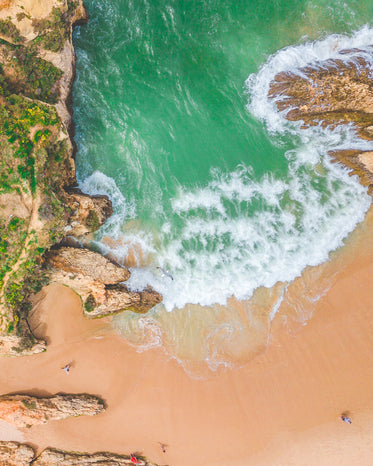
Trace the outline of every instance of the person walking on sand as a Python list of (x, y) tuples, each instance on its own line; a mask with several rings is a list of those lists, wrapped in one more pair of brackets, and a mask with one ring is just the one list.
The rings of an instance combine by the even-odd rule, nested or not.
[(70, 370), (70, 366), (71, 365), (67, 364), (62, 368), (66, 373), (67, 374), (69, 374)]

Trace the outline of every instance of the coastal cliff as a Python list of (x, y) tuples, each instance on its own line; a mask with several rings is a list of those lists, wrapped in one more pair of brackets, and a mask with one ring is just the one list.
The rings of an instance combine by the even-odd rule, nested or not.
[[(340, 51), (345, 60), (331, 59), (320, 61), (312, 66), (301, 68), (296, 73), (284, 72), (277, 74), (271, 83), (268, 95), (270, 99), (274, 100), (278, 108), (289, 121), (303, 121), (302, 128), (319, 125), (333, 129), (341, 125), (352, 125), (358, 135), (364, 140), (373, 141), (373, 82), (369, 65), (363, 57), (356, 55), (360, 50), (352, 49)], [(352, 169), (350, 174), (356, 174), (364, 186), (368, 186), (368, 192), (373, 196), (373, 152), (357, 150), (352, 147), (348, 150), (334, 151), (329, 153), (335, 161), (342, 163)]]
[[(0, 245), (0, 355), (25, 355), (45, 351), (45, 343), (34, 338), (28, 326), (27, 317), (30, 309), (29, 298), (52, 279), (57, 282), (57, 276), (65, 284), (66, 270), (56, 274), (56, 262), (53, 269), (44, 257), (51, 247), (58, 245), (66, 236), (80, 237), (96, 231), (112, 213), (111, 203), (107, 196), (89, 196), (76, 188), (72, 118), (69, 106), (75, 71), (75, 57), (72, 41), (72, 25), (87, 21), (88, 15), (81, 0), (55, 0), (31, 1), (0, 0)], [(106, 313), (104, 302), (90, 290), (85, 298), (91, 296), (88, 309), (100, 307), (94, 316), (114, 313), (112, 303)], [(154, 300), (148, 300), (149, 290), (143, 299), (136, 300), (149, 303), (138, 308), (142, 312), (161, 300), (160, 295), (154, 294)], [(123, 286), (124, 302), (128, 304), (128, 290)], [(115, 313), (129, 307), (117, 303)], [(80, 294), (82, 285), (73, 287), (71, 279), (68, 284)], [(92, 257), (87, 250), (85, 256), (92, 266)], [(87, 278), (95, 287), (95, 278), (91, 276)], [(128, 271), (123, 270), (122, 278), (130, 276)], [(100, 254), (95, 254), (97, 264), (101, 261)], [(130, 301), (135, 302), (137, 297), (131, 297)], [(71, 255), (75, 257), (80, 254), (75, 252)]]

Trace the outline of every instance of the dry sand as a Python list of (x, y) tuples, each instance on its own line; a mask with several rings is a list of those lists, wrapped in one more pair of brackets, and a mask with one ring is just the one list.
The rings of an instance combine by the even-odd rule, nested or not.
[[(44, 395), (60, 392), (86, 392), (102, 396), (109, 406), (105, 414), (92, 418), (79, 418), (52, 422), (23, 431), (26, 439), (40, 449), (50, 446), (71, 450), (89, 451), (108, 450), (119, 453), (141, 452), (153, 461), (174, 466), (323, 465), (373, 465), (373, 300), (373, 215), (371, 210), (366, 220), (349, 241), (348, 245), (326, 265), (308, 270), (290, 286), (280, 309), (274, 320), (268, 347), (239, 370), (222, 372), (204, 380), (192, 380), (178, 364), (159, 349), (138, 353), (122, 338), (112, 333), (109, 321), (87, 321), (82, 317), (79, 299), (69, 288), (50, 285), (43, 300), (36, 306), (31, 321), (37, 335), (47, 337), (49, 345), (46, 353), (17, 359), (1, 359), (0, 393), (25, 392)], [(315, 303), (305, 298), (304, 290), (310, 286), (325, 293)], [(351, 412), (352, 425), (342, 422), (338, 416), (346, 410)], [(73, 363), (69, 376), (60, 369), (68, 362)], [(158, 441), (168, 445), (166, 453), (162, 453)]]

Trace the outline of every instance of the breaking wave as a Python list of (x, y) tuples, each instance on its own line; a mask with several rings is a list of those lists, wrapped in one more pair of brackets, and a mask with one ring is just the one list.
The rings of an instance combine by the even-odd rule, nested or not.
[[(259, 180), (254, 178), (250, 165), (241, 164), (232, 172), (211, 169), (211, 180), (204, 186), (189, 188), (179, 185), (176, 194), (163, 205), (156, 206), (161, 228), (152, 230), (149, 226), (139, 225), (134, 229), (131, 221), (136, 218), (136, 203), (126, 199), (125, 193), (120, 193), (113, 179), (97, 171), (82, 183), (82, 189), (91, 194), (106, 193), (113, 199), (115, 214), (99, 232), (96, 239), (104, 252), (113, 251), (125, 263), (132, 245), (141, 248), (146, 265), (133, 269), (129, 287), (139, 290), (149, 285), (164, 295), (164, 305), (168, 311), (190, 304), (210, 305), (225, 304), (231, 295), (240, 300), (249, 298), (255, 289), (261, 286), (270, 287), (279, 281), (288, 282), (298, 276), (306, 266), (314, 266), (327, 260), (329, 253), (343, 245), (343, 240), (363, 218), (370, 204), (370, 198), (355, 176), (350, 177), (347, 169), (333, 164), (329, 160), (328, 151), (340, 149), (372, 149), (368, 142), (360, 140), (351, 128), (338, 128), (333, 131), (316, 126), (308, 129), (300, 129), (301, 123), (287, 121), (267, 97), (270, 81), (281, 71), (299, 72), (299, 68), (306, 65), (317, 65), (317, 61), (329, 58), (346, 59), (340, 51), (347, 48), (359, 48), (365, 57), (373, 57), (368, 45), (373, 43), (373, 29), (365, 27), (351, 36), (332, 35), (322, 40), (285, 48), (270, 57), (257, 73), (250, 76), (246, 83), (249, 98), (248, 111), (265, 123), (275, 146), (281, 145), (281, 137), (291, 134), (292, 147), (283, 150), (289, 166), (287, 176), (277, 176), (275, 172), (266, 174)], [(108, 235), (116, 240), (115, 246), (109, 247), (101, 241)], [(161, 186), (153, 186), (154, 192), (158, 192)]]

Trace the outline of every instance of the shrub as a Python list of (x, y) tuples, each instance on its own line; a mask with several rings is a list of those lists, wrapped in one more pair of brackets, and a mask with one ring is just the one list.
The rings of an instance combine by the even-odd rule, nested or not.
[(96, 305), (96, 302), (92, 294), (90, 294), (87, 299), (84, 305), (86, 312), (90, 313), (91, 312), (95, 309)]
[(90, 231), (93, 232), (97, 231), (100, 227), (101, 225), (97, 214), (94, 210), (90, 210), (85, 222)]
[(17, 43), (22, 41), (18, 28), (12, 23), (10, 19), (5, 19), (7, 20), (0, 20), (0, 34), (4, 35), (12, 39), (13, 39), (13, 41)]

